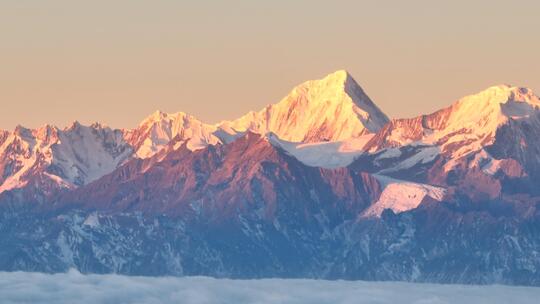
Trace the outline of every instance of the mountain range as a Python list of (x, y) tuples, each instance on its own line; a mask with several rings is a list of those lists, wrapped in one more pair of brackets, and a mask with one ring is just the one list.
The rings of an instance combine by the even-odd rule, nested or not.
[(48, 125), (36, 129), (18, 128), (0, 134), (0, 270), (64, 271), (71, 268), (90, 273), (121, 273), (133, 275), (205, 275), (237, 278), (294, 277), (464, 283), (492, 283), (540, 285), (540, 140), (540, 99), (529, 89), (500, 84), (464, 98), (434, 113), (406, 119), (389, 119), (374, 103), (348, 72), (339, 70), (321, 79), (300, 84), (279, 102), (231, 121), (207, 124), (186, 113), (169, 114), (158, 111), (146, 118), (135, 129), (112, 129), (97, 123), (85, 127), (77, 122), (63, 129)]

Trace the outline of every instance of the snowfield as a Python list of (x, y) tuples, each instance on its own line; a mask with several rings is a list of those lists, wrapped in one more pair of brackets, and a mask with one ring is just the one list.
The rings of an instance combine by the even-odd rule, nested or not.
[(462, 304), (471, 303), (537, 303), (540, 296), (540, 288), (501, 286), (475, 286), (424, 284), (388, 282), (336, 281), (293, 279), (236, 280), (201, 277), (134, 277), (115, 275), (83, 275), (73, 269), (67, 273), (59, 274), (50, 274), (19, 272), (0, 272), (0, 298), (2, 303), (119, 303), (236, 303), (351, 303), (458, 303)]

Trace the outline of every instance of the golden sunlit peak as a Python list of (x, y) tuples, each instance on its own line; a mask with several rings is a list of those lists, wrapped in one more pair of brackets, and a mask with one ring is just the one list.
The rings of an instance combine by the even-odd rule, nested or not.
[(196, 120), (196, 118), (191, 115), (181, 111), (180, 112), (172, 113), (167, 113), (160, 110), (157, 110), (149, 116), (143, 120), (141, 124), (144, 125), (150, 123), (161, 122), (159, 121), (170, 120), (168, 121), (182, 119)]
[(352, 77), (348, 71), (344, 69), (341, 69), (329, 74), (325, 77), (325, 80), (332, 80), (336, 81), (345, 82), (348, 78), (352, 78)]
[(539, 98), (535, 94), (532, 89), (525, 87), (514, 86), (507, 84), (501, 84), (499, 85), (492, 86), (478, 93), (470, 96), (476, 97), (479, 101), (497, 103), (495, 104), (504, 103), (509, 100), (524, 102), (532, 104), (540, 104)]
[(157, 119), (163, 118), (163, 117), (167, 116), (167, 113), (164, 112), (160, 110), (156, 110), (156, 111), (152, 113), (150, 117)]

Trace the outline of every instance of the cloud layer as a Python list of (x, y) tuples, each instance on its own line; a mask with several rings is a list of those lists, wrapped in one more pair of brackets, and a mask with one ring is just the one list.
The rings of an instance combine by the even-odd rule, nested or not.
[(0, 272), (0, 301), (5, 304), (16, 303), (80, 303), (84, 304), (109, 303), (113, 304), (130, 303), (150, 304), (159, 303), (184, 303), (188, 304), (209, 303), (258, 303), (262, 304), (285, 303), (403, 303), (476, 303), (536, 303), (540, 295), (540, 288), (499, 286), (473, 286), (375, 282), (271, 279), (257, 280), (235, 280), (200, 277), (186, 277), (182, 278), (170, 277), (153, 278), (149, 277), (132, 277), (116, 275), (83, 275), (74, 270), (63, 274), (50, 274), (15, 272), (14, 273)]

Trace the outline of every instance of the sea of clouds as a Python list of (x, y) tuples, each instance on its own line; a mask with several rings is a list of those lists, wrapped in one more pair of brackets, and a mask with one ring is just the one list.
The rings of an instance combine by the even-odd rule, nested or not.
[(540, 288), (500, 286), (474, 286), (381, 282), (341, 281), (272, 279), (254, 280), (235, 280), (200, 277), (135, 277), (116, 275), (83, 275), (73, 270), (62, 274), (51, 274), (16, 272), (0, 272), (0, 302), (5, 304), (16, 303), (73, 303), (90, 304), (109, 303), (113, 304), (130, 303), (187, 303), (232, 303), (236, 304), (247, 303), (271, 304), (278, 303), (339, 303), (423, 303), (457, 303), (461, 304), (474, 303), (540, 303)]

